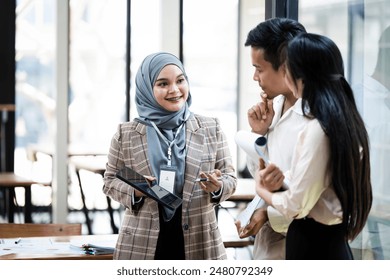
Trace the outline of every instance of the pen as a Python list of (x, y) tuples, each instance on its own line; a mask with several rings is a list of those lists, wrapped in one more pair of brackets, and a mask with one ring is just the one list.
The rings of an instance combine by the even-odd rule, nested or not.
[(19, 244), (21, 240), (21, 238), (18, 238), (15, 242), (15, 244)]
[[(204, 182), (211, 181), (207, 178), (197, 178), (196, 177), (195, 182)], [(220, 177), (216, 179), (219, 181), (222, 180), (222, 177)]]

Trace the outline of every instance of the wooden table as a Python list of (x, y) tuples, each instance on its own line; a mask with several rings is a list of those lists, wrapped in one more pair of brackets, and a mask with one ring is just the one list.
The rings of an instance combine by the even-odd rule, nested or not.
[[(111, 260), (114, 258), (112, 253), (101, 255), (89, 255), (71, 247), (71, 245), (90, 244), (105, 246), (115, 248), (115, 245), (118, 238), (118, 234), (110, 234), (108, 235), (85, 235), (63, 236), (37, 237), (22, 238), (19, 244), (15, 244), (16, 238), (6, 238), (0, 239), (0, 261), (3, 260)], [(237, 241), (225, 241), (224, 244), (226, 248), (231, 247), (242, 247), (254, 244), (248, 239)]]
[[(79, 156), (106, 156), (108, 151), (104, 151), (96, 148), (92, 148), (85, 146), (78, 146), (72, 145), (68, 147), (68, 157)], [(30, 159), (32, 160), (36, 160), (38, 152), (39, 153), (44, 154), (49, 156), (52, 157), (54, 156), (55, 148), (54, 146), (46, 145), (32, 144), (27, 147), (27, 151)]]
[(7, 158), (7, 154), (6, 156), (7, 149), (6, 147), (8, 143), (7, 144), (6, 126), (8, 122), (9, 116), (8, 117), (9, 112), (14, 112), (16, 107), (15, 108), (15, 104), (0, 104), (0, 156), (0, 170), (1, 172), (8, 171), (6, 166)]
[(15, 104), (0, 104), (0, 111), (15, 111)]
[(243, 202), (247, 203), (251, 201), (253, 201), (252, 200), (256, 194), (255, 187), (255, 181), (252, 179), (238, 179), (235, 193), (230, 197), (227, 199), (228, 201), (239, 202)]
[(118, 237), (117, 233), (110, 235), (88, 235), (66, 236), (36, 237), (26, 238), (22, 238), (18, 244), (15, 244), (15, 238), (10, 238), (0, 239), (0, 260), (113, 260), (113, 255), (112, 253), (101, 255), (89, 255), (71, 247), (71, 245), (88, 244), (86, 243), (110, 247), (114, 248)]
[(32, 218), (31, 211), (32, 213), (31, 192), (31, 185), (36, 184), (36, 182), (32, 180), (19, 176), (12, 172), (0, 172), (0, 188), (5, 189), (5, 194), (4, 203), (6, 211), (8, 215), (8, 222), (13, 223), (14, 219), (15, 209), (13, 200), (15, 196), (15, 187), (24, 187), (25, 191), (25, 202), (24, 213), (25, 223), (32, 223)]

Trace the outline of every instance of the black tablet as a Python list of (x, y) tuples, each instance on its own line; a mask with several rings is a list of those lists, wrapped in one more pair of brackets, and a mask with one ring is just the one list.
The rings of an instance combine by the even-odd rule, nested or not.
[(175, 210), (181, 205), (182, 199), (160, 186), (156, 184), (156, 181), (151, 182), (142, 175), (132, 169), (125, 167), (116, 173), (116, 177), (133, 187), (164, 206), (170, 209)]

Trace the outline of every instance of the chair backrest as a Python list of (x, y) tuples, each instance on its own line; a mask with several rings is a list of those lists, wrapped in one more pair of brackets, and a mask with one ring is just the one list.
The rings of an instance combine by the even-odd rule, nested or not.
[(77, 235), (81, 235), (81, 224), (40, 224), (26, 223), (22, 224), (10, 223), (0, 223), (0, 238), (8, 238), (29, 237), (52, 236), (62, 236)]

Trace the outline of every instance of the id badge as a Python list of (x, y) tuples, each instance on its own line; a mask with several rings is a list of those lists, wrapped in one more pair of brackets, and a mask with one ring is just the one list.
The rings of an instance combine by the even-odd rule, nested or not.
[(160, 169), (160, 180), (159, 185), (168, 191), (172, 193), (174, 193), (175, 177), (176, 172), (176, 168), (173, 166), (162, 166)]

